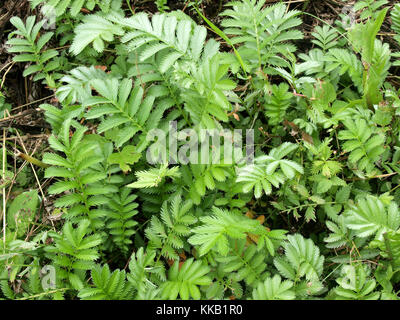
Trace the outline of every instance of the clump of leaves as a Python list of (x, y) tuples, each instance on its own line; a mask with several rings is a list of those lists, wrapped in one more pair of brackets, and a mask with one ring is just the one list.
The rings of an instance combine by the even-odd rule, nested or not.
[[(400, 41), (400, 7), (397, 3), (390, 11), (394, 35), (377, 38), (383, 24), (388, 17), (387, 1), (358, 0), (354, 8), (361, 17), (348, 29), (341, 21), (320, 24), (305, 39), (301, 30), (303, 11), (290, 9), (285, 2), (273, 4), (265, 0), (245, 0), (228, 2), (216, 19), (222, 27), (215, 26), (201, 11), (170, 11), (165, 0), (156, 1), (157, 13), (140, 12), (127, 1), (71, 0), (31, 0), (32, 6), (53, 14), (54, 31), (46, 32), (49, 16), (10, 19), (15, 29), (8, 35), (8, 48), (14, 62), (23, 64), (25, 77), (55, 91), (55, 99), (40, 106), (51, 131), (48, 140), (49, 147), (42, 156), (44, 169), (35, 171), (40, 187), (19, 182), (22, 175), (8, 161), (13, 150), (8, 140), (5, 146), (1, 187), (7, 194), (5, 235), (1, 238), (0, 273), (0, 298), (46, 299), (240, 299), (274, 300), (313, 299), (399, 299), (400, 267), (399, 161), (400, 155), (398, 108), (400, 91), (395, 81), (400, 54), (394, 44)], [(220, 138), (245, 130), (254, 130), (254, 140), (241, 144), (231, 136), (237, 155), (254, 148), (254, 155), (232, 164), (224, 161), (233, 149), (226, 143), (217, 148)], [(198, 163), (199, 155), (187, 156), (201, 130), (217, 130), (206, 150), (210, 159), (221, 158), (220, 162)], [(0, 93), (0, 113), (6, 116), (14, 111)], [(203, 19), (218, 36), (196, 22)], [(54, 270), (45, 276), (40, 270)], [(312, 49), (304, 51), (307, 43)]]

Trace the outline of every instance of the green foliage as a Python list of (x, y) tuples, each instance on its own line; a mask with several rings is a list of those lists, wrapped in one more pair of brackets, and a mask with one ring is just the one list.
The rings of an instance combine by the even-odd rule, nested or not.
[(170, 170), (167, 165), (163, 165), (158, 169), (154, 168), (150, 170), (146, 171), (141, 171), (134, 173), (138, 179), (137, 181), (127, 186), (133, 188), (142, 188), (157, 187), (161, 183), (162, 183), (164, 179), (168, 177), (175, 178), (180, 176), (179, 169), (178, 167), (172, 167)]
[(94, 49), (98, 52), (103, 52), (105, 48), (105, 41), (110, 42), (114, 40), (115, 34), (120, 36), (124, 34), (123, 29), (109, 21), (105, 18), (98, 15), (88, 15), (83, 20), (83, 24), (78, 25), (74, 30), (76, 35), (70, 48), (71, 52), (76, 55), (82, 52), (88, 45), (92, 43)]
[[(400, 250), (399, 252), (400, 244), (400, 232), (397, 230), (396, 232), (392, 231), (388, 231), (387, 233), (384, 233), (381, 240), (371, 242), (371, 247), (377, 247), (381, 250), (381, 255), (385, 257), (389, 258), (389, 262), (393, 270), (397, 271), (400, 265)], [(399, 275), (395, 276), (398, 280)]]
[(146, 235), (149, 240), (149, 248), (158, 249), (160, 250), (160, 254), (170, 259), (179, 259), (179, 256), (176, 250), (182, 250), (185, 246), (185, 240), (191, 233), (190, 226), (194, 224), (197, 220), (191, 213), (193, 203), (189, 200), (182, 204), (181, 201), (181, 197), (178, 195), (172, 199), (169, 205), (167, 201), (162, 204), (160, 219), (156, 216), (152, 216), (149, 228), (146, 229)]
[(55, 10), (55, 15), (60, 16), (66, 13), (67, 9), (69, 10), (70, 14), (74, 17), (78, 15), (82, 8), (92, 11), (97, 4), (100, 7), (102, 11), (109, 11), (111, 4), (112, 0), (52, 0), (48, 1), (40, 0), (30, 0), (33, 8), (44, 2), (46, 3), (44, 4), (53, 10)]
[(110, 198), (107, 204), (108, 209), (107, 214), (108, 219), (107, 226), (112, 237), (112, 239), (116, 246), (125, 253), (129, 253), (129, 247), (132, 243), (131, 237), (135, 232), (135, 227), (139, 224), (132, 218), (139, 213), (137, 210), (138, 205), (135, 201), (137, 197), (135, 194), (131, 194), (129, 188), (121, 188), (118, 193)]
[(272, 150), (271, 151), (268, 156), (262, 156), (257, 158), (254, 165), (248, 165), (241, 168), (238, 174), (237, 182), (244, 182), (243, 187), (243, 192), (250, 192), (254, 187), (254, 194), (256, 198), (260, 198), (263, 190), (267, 196), (272, 193), (272, 186), (277, 188), (286, 181), (295, 177), (296, 173), (303, 174), (303, 168), (296, 162), (290, 160), (282, 159), (298, 148), (295, 144), (285, 143), (279, 147)]
[(253, 221), (245, 217), (222, 210), (216, 207), (212, 209), (213, 214), (208, 216), (202, 217), (200, 219), (203, 224), (193, 230), (194, 235), (188, 240), (190, 244), (199, 246), (198, 251), (200, 255), (204, 255), (211, 250), (216, 251), (223, 256), (227, 255), (229, 251), (229, 245), (228, 238), (239, 239), (246, 239), (246, 232), (254, 231), (258, 225), (257, 221)]
[(381, 0), (377, 1), (371, 0), (363, 0), (361, 1), (357, 1), (357, 2), (354, 6), (354, 10), (357, 11), (362, 11), (360, 17), (361, 15), (361, 19), (365, 19), (370, 18), (378, 14), (377, 12), (382, 6), (387, 4), (389, 2), (386, 0)]
[(49, 137), (49, 142), (53, 149), (65, 153), (65, 158), (55, 153), (45, 153), (42, 161), (52, 166), (46, 170), (45, 177), (57, 177), (62, 179), (52, 185), (48, 192), (51, 194), (64, 194), (58, 198), (54, 205), (61, 208), (67, 208), (66, 217), (76, 222), (83, 218), (89, 218), (93, 227), (97, 228), (104, 225), (104, 221), (100, 219), (106, 215), (105, 211), (98, 208), (92, 209), (100, 204), (108, 203), (108, 199), (105, 194), (117, 192), (117, 187), (111, 183), (105, 185), (101, 183), (107, 180), (107, 175), (111, 173), (108, 169), (101, 166), (104, 156), (101, 150), (101, 142), (90, 140), (84, 133), (88, 129), (78, 124), (73, 124), (76, 128), (76, 130), (70, 139), (70, 120), (66, 120), (63, 124), (58, 137), (54, 136)]
[(232, 241), (230, 247), (230, 253), (225, 257), (219, 257), (215, 259), (221, 263), (221, 269), (224, 273), (229, 274), (233, 280), (239, 282), (244, 280), (246, 284), (252, 286), (256, 283), (260, 283), (265, 277), (267, 273), (266, 269), (268, 265), (264, 262), (266, 256), (264, 251), (257, 252), (257, 246), (253, 244), (253, 245), (246, 246), (246, 239), (234, 241)]
[(390, 50), (388, 44), (382, 44), (376, 37), (381, 27), (387, 13), (388, 9), (383, 9), (377, 13), (376, 19), (368, 20), (365, 24), (361, 23), (354, 26), (349, 34), (350, 39), (357, 52), (361, 53), (361, 56), (364, 67), (363, 85), (364, 89), (364, 97), (368, 106), (372, 106), (373, 104), (377, 104), (382, 101), (382, 95), (379, 90), (382, 85), (384, 80), (387, 76), (387, 72), (390, 66)]
[(272, 125), (276, 125), (282, 122), (285, 118), (287, 109), (290, 107), (292, 101), (293, 95), (289, 91), (289, 87), (286, 83), (282, 83), (278, 86), (274, 84), (271, 89), (272, 93), (270, 99), (266, 102), (265, 107), (265, 115), (270, 118), (269, 123)]
[(315, 39), (311, 41), (318, 46), (325, 52), (337, 46), (338, 42), (337, 43), (336, 39), (338, 36), (337, 32), (335, 29), (331, 28), (327, 25), (323, 25), (322, 27), (317, 26), (312, 34), (312, 35)]
[(287, 237), (288, 241), (284, 243), (285, 255), (284, 257), (277, 257), (273, 260), (275, 266), (283, 276), (296, 282), (301, 278), (304, 277), (308, 280), (318, 280), (321, 275), (323, 270), (324, 256), (321, 256), (319, 248), (315, 245), (311, 239), (305, 239), (299, 234)]
[(26, 24), (18, 17), (11, 18), (10, 22), (14, 25), (17, 30), (10, 34), (11, 39), (6, 43), (12, 47), (8, 50), (11, 53), (18, 53), (18, 55), (14, 56), (13, 61), (18, 62), (29, 62), (32, 64), (23, 72), (24, 78), (35, 73), (34, 81), (45, 79), (48, 85), (52, 87), (56, 87), (54, 80), (56, 79), (50, 73), (55, 71), (59, 66), (59, 62), (55, 58), (59, 53), (53, 49), (46, 50), (45, 47), (48, 43), (54, 34), (53, 32), (48, 32), (40, 36), (39, 33), (45, 22), (44, 20), (35, 23), (36, 19), (34, 15), (27, 18)]
[(363, 88), (363, 66), (361, 61), (357, 57), (354, 53), (349, 50), (345, 49), (337, 48), (332, 48), (328, 53), (328, 54), (325, 58), (329, 64), (326, 67), (326, 71), (330, 72), (334, 71), (339, 72), (339, 76), (348, 75), (352, 78), (352, 85), (357, 87), (358, 91), (362, 92)]
[(139, 300), (149, 299), (153, 299), (158, 296), (159, 290), (156, 285), (159, 281), (159, 279), (166, 280), (164, 265), (158, 261), (154, 261), (157, 252), (152, 251), (148, 251), (145, 253), (142, 246), (137, 252), (132, 255), (129, 265), (130, 273), (127, 274), (127, 279), (132, 285), (132, 287), (135, 291), (135, 299), (141, 299)]
[(393, 21), (392, 29), (398, 33), (400, 33), (400, 5), (398, 4), (397, 3), (394, 7), (393, 11), (391, 13), (392, 23)]
[(167, 5), (168, 0), (157, 0), (155, 1), (159, 12), (163, 13), (164, 11), (169, 10), (169, 7)]
[(178, 296), (184, 300), (191, 298), (198, 300), (201, 298), (201, 293), (198, 286), (206, 286), (211, 284), (212, 280), (207, 274), (209, 273), (210, 269), (200, 261), (195, 261), (191, 258), (184, 262), (180, 268), (178, 260), (175, 262), (168, 272), (167, 280), (161, 287), (162, 293), (161, 297), (164, 299), (175, 300)]
[[(225, 182), (231, 174), (228, 169), (227, 166), (219, 164), (211, 164), (207, 165), (197, 164), (191, 164), (190, 166), (181, 166), (182, 177), (182, 181), (185, 185), (189, 186), (189, 191), (188, 191), (190, 199), (192, 200), (194, 204), (199, 205), (206, 194), (208, 190), (215, 190), (218, 183)], [(193, 185), (192, 181), (196, 181)]]
[[(397, 34), (394, 38), (399, 44), (400, 42), (400, 4), (396, 4), (391, 12), (392, 24), (392, 28)], [(399, 61), (400, 55), (400, 53), (398, 52), (394, 52), (393, 55), (393, 56), (398, 59), (394, 62), (395, 67), (400, 65), (400, 59)]]
[(91, 86), (96, 90), (99, 95), (82, 100), (82, 105), (90, 108), (86, 115), (86, 119), (94, 119), (103, 118), (103, 114), (113, 115), (103, 119), (97, 129), (98, 134), (115, 129), (119, 129), (114, 140), (118, 148), (126, 142), (131, 139), (136, 133), (141, 132), (145, 134), (150, 130), (156, 127), (162, 116), (163, 110), (158, 108), (151, 114), (155, 97), (150, 95), (145, 98), (143, 88), (139, 86), (133, 89), (131, 80), (127, 79), (120, 81), (114, 78), (105, 80), (95, 79), (90, 82)]
[(233, 35), (232, 41), (233, 45), (240, 44), (239, 52), (246, 62), (249, 69), (253, 71), (256, 68), (262, 68), (265, 64), (276, 66), (284, 66), (285, 62), (279, 54), (286, 55), (296, 50), (296, 47), (288, 42), (293, 40), (297, 40), (303, 37), (301, 31), (294, 29), (302, 23), (299, 17), (302, 12), (293, 10), (286, 12), (286, 6), (281, 3), (263, 8), (265, 0), (245, 0), (241, 2), (237, 1), (227, 4), (231, 8), (223, 12), (222, 15), (229, 17), (222, 22), (226, 35)]
[(2, 118), (6, 117), (6, 109), (9, 113), (11, 109), (11, 105), (8, 103), (6, 103), (6, 99), (3, 93), (0, 90), (0, 115)]
[(272, 278), (267, 278), (264, 283), (260, 282), (257, 287), (257, 288), (253, 290), (253, 299), (258, 300), (291, 300), (295, 299), (295, 294), (293, 290), (291, 290), (293, 286), (293, 282), (287, 280), (283, 281), (279, 275), (276, 275)]
[(331, 140), (326, 139), (317, 147), (313, 145), (306, 143), (306, 147), (309, 148), (315, 157), (318, 157), (318, 160), (313, 161), (313, 165), (312, 169), (313, 173), (317, 174), (320, 173), (325, 176), (329, 177), (337, 175), (341, 171), (342, 165), (337, 161), (331, 160), (333, 155), (332, 149), (329, 145)]
[(205, 61), (198, 69), (193, 70), (192, 80), (190, 77), (187, 81), (192, 81), (194, 88), (183, 91), (183, 97), (185, 104), (192, 119), (195, 124), (200, 123), (201, 127), (206, 128), (214, 128), (215, 126), (212, 116), (221, 121), (228, 122), (228, 117), (227, 112), (231, 111), (232, 107), (226, 93), (236, 88), (236, 84), (227, 77), (229, 66), (225, 64), (221, 64), (219, 56), (215, 56)]
[[(142, 62), (152, 57), (156, 56), (160, 72), (164, 73), (168, 71), (179, 58), (188, 59), (199, 60), (203, 51), (206, 35), (206, 28), (196, 25), (186, 16), (177, 17), (176, 15), (162, 14), (154, 15), (150, 21), (148, 14), (140, 13), (125, 21), (125, 25), (128, 31), (123, 38), (122, 41), (127, 44), (129, 50), (134, 51), (142, 49), (139, 57)], [(142, 48), (146, 44), (146, 49)]]
[(78, 297), (84, 300), (129, 300), (131, 296), (132, 289), (129, 283), (125, 280), (126, 276), (125, 271), (115, 270), (111, 273), (108, 265), (102, 266), (96, 265), (91, 271), (91, 276), (93, 283), (94, 287), (85, 287), (79, 291)]
[[(160, 0), (150, 3), (151, 10), (139, 12), (145, 2), (97, 0), (32, 0), (33, 12), (44, 19), (13, 17), (7, 45), (14, 61), (4, 64), (0, 98), (0, 113), (7, 118), (2, 126), (13, 135), (12, 87), (4, 87), (15, 61), (27, 80), (28, 106), (40, 99), (47, 103), (39, 105), (49, 126), (42, 134), (49, 132), (48, 145), (35, 146), (33, 157), (42, 158), (45, 168), (35, 168), (34, 177), (16, 154), (20, 140), (30, 139), (29, 135), (14, 141), (6, 139), (1, 188), (5, 194), (6, 227), (0, 241), (0, 299), (81, 299), (100, 300), (253, 299), (260, 300), (369, 299), (398, 300), (400, 277), (400, 190), (399, 95), (398, 76), (400, 32), (400, 6), (396, 3), (388, 12), (387, 1), (356, 1), (357, 21), (349, 28), (341, 21), (312, 21), (316, 28), (303, 37), (303, 12), (308, 26), (313, 18), (296, 4), (261, 0), (243, 0), (228, 2), (210, 17), (210, 9), (218, 6), (210, 1), (179, 1), (175, 3)], [(253, 140), (239, 142), (235, 136), (252, 129)], [(47, 88), (55, 93), (51, 100), (40, 96)], [(196, 144), (207, 144), (197, 154)], [(390, 24), (395, 35), (382, 28)]]
[(353, 266), (351, 265), (347, 265), (342, 267), (342, 277), (337, 279), (339, 286), (333, 289), (335, 294), (334, 298), (340, 300), (375, 300), (379, 299), (380, 293), (373, 290), (376, 288), (376, 281), (373, 279), (368, 279), (370, 271), (362, 265)]
[[(89, 220), (82, 220), (77, 228), (73, 227), (72, 223), (68, 222), (64, 225), (61, 235), (56, 235), (55, 245), (47, 249), (52, 255), (53, 264), (57, 267), (57, 281), (68, 281), (72, 288), (79, 290), (84, 287), (84, 273), (81, 271), (92, 270), (95, 266), (94, 261), (99, 258), (98, 246), (101, 244), (102, 240), (99, 234), (89, 234), (89, 228), (90, 224)], [(99, 281), (97, 285), (102, 284)]]
[(360, 199), (355, 206), (351, 206), (349, 210), (345, 212), (345, 217), (348, 228), (355, 230), (357, 237), (367, 237), (373, 235), (378, 239), (382, 240), (384, 233), (391, 231), (397, 231), (400, 226), (400, 215), (398, 207), (396, 203), (392, 202), (388, 205), (378, 198), (367, 195), (366, 199)]
[(131, 165), (135, 164), (140, 159), (141, 155), (140, 153), (136, 152), (136, 148), (133, 146), (125, 146), (121, 152), (114, 153), (109, 156), (107, 160), (108, 164), (118, 164), (122, 171), (127, 172), (131, 171), (130, 166)]
[(37, 189), (31, 191), (22, 193), (16, 197), (10, 205), (8, 211), (7, 220), (8, 218), (8, 225), (10, 229), (15, 230), (18, 236), (23, 236), (29, 228), (36, 213), (39, 201)]
[(375, 164), (379, 159), (384, 150), (385, 137), (379, 133), (377, 129), (368, 125), (367, 121), (363, 119), (359, 119), (353, 120), (347, 119), (343, 121), (346, 129), (339, 132), (338, 139), (347, 141), (343, 145), (344, 151), (349, 153), (348, 161), (352, 164), (355, 164), (357, 169), (362, 171), (364, 170), (368, 173), (376, 172)]

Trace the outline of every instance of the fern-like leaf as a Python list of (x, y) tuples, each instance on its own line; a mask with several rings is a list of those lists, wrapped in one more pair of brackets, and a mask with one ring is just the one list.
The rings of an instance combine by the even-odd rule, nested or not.
[(212, 280), (207, 274), (209, 273), (210, 269), (207, 265), (205, 265), (200, 261), (196, 261), (192, 258), (184, 262), (180, 268), (177, 260), (168, 271), (168, 278), (166, 282), (162, 284), (161, 288), (162, 292), (162, 298), (165, 299), (175, 300), (179, 296), (185, 301), (191, 297), (196, 300), (201, 299), (201, 293), (198, 286), (207, 286), (211, 284)]
[(293, 287), (293, 282), (289, 280), (282, 281), (281, 277), (278, 275), (276, 275), (272, 278), (268, 278), (263, 282), (258, 283), (258, 285), (253, 291), (253, 300), (294, 300), (296, 296)]

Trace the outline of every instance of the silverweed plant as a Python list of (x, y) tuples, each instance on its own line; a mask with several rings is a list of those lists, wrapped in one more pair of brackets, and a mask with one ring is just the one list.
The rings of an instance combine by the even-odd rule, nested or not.
[[(221, 1), (222, 10), (211, 19), (197, 2), (182, 1), (186, 10), (177, 10), (171, 1), (153, 1), (155, 13), (144, 12), (122, 0), (30, 0), (34, 14), (25, 19), (12, 16), (7, 45), (15, 63), (24, 67), (24, 76), (53, 93), (54, 97), (39, 106), (49, 126), (48, 148), (34, 164), (38, 179), (43, 181), (39, 190), (33, 183), (2, 205), (3, 221), (0, 261), (0, 298), (5, 299), (150, 299), (363, 300), (398, 300), (400, 289), (400, 121), (399, 67), (400, 63), (400, 4), (391, 5), (388, 1), (358, 1), (352, 11), (357, 19), (345, 24), (340, 17), (333, 23), (317, 19), (313, 30), (305, 36), (302, 26), (305, 18), (311, 18), (305, 8), (263, 0)], [(1, 183), (3, 195), (13, 188), (12, 145), (3, 145), (3, 173)], [(0, 111), (6, 118), (14, 109), (0, 93)], [(46, 21), (54, 21), (54, 30), (44, 29)], [(385, 21), (390, 21), (391, 32), (382, 32)], [(213, 135), (204, 134), (205, 130), (213, 130)]]

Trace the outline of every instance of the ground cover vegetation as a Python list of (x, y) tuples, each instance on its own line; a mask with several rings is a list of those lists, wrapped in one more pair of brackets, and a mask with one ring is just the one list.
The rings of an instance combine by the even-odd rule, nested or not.
[[(0, 299), (210, 299), (305, 300), (315, 299), (398, 300), (400, 289), (400, 75), (400, 5), (393, 1), (270, 1), (263, 0), (213, 1), (32, 0), (28, 1), (6, 1), (0, 12), (0, 73), (1, 180)], [(168, 136), (170, 121), (176, 121), (178, 129), (254, 130), (254, 162), (194, 164), (148, 162), (147, 152), (152, 143), (147, 134), (157, 128)], [(188, 143), (183, 138), (178, 147)]]

